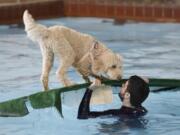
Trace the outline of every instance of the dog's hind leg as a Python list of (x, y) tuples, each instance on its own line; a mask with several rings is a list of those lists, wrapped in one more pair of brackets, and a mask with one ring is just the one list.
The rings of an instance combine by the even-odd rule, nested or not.
[(69, 86), (74, 84), (68, 79), (67, 78), (66, 73), (69, 68), (70, 67), (71, 67), (73, 62), (75, 61), (72, 60), (70, 61), (71, 58), (68, 58), (68, 61), (64, 59), (61, 64), (61, 67), (60, 65), (56, 73), (59, 81), (63, 83), (64, 85), (65, 86)]
[(41, 77), (41, 81), (43, 85), (45, 91), (49, 89), (48, 84), (49, 78), (49, 74), (53, 64), (54, 58), (54, 54), (51, 52), (47, 50), (44, 50), (42, 54), (43, 56), (42, 72)]

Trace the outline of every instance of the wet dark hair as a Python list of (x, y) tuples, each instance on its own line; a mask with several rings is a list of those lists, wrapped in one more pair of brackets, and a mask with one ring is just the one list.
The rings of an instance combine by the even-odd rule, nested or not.
[(135, 76), (131, 76), (128, 81), (127, 91), (130, 93), (130, 101), (131, 105), (135, 106), (136, 107), (141, 106), (142, 102), (148, 97), (149, 93), (149, 87), (148, 83), (146, 83), (143, 79), (138, 76), (134, 75)]

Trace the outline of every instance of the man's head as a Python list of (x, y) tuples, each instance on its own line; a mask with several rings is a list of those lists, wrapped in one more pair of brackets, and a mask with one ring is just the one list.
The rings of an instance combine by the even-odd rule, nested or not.
[(148, 97), (149, 93), (149, 85), (148, 87), (149, 80), (146, 78), (141, 77), (134, 75), (135, 76), (131, 76), (127, 82), (122, 86), (122, 90), (121, 90), (120, 94), (123, 100), (125, 100), (123, 99), (129, 100), (130, 104), (135, 107), (141, 106), (141, 105), (145, 100)]

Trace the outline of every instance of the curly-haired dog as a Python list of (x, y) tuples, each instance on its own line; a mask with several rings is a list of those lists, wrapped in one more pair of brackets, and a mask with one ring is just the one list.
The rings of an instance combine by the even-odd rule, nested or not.
[(47, 27), (43, 25), (36, 23), (30, 13), (26, 10), (23, 15), (23, 19), (25, 26), (25, 30), (28, 36), (32, 41), (37, 42), (40, 46), (43, 58), (42, 72), (41, 79), (45, 90), (48, 90), (48, 79), (49, 73), (53, 64), (54, 56), (55, 55), (61, 60), (61, 64), (57, 70), (57, 74), (58, 80), (66, 86), (72, 85), (71, 81), (66, 77), (66, 73), (69, 67), (73, 66), (83, 77), (87, 81), (89, 81), (89, 76), (100, 76), (106, 75), (110, 79), (120, 79), (122, 76), (122, 59), (120, 55), (114, 53), (109, 49), (102, 43), (96, 40), (93, 36), (86, 34), (81, 33), (67, 27), (63, 26), (57, 26)]

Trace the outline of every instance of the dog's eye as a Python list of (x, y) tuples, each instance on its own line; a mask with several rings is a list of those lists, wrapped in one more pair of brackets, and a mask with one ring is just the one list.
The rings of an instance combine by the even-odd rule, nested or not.
[(115, 69), (116, 67), (116, 65), (112, 65), (112, 68)]

